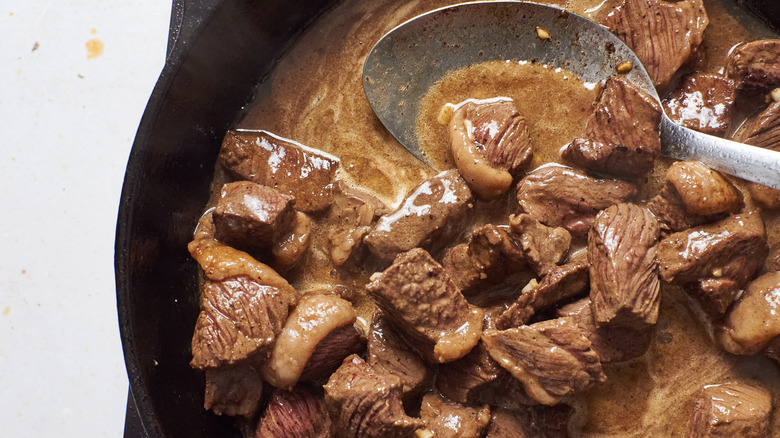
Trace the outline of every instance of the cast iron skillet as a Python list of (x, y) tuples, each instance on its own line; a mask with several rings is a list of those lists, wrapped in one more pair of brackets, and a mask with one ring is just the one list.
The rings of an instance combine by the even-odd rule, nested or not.
[[(126, 437), (240, 437), (230, 418), (216, 416), (203, 409), (204, 376), (188, 366), (191, 357), (189, 346), (198, 310), (197, 284), (198, 267), (185, 250), (197, 220), (205, 205), (221, 139), (251, 99), (258, 81), (269, 73), (277, 61), (306, 27), (337, 0), (174, 0), (166, 63), (141, 121), (130, 156), (123, 188), (116, 235), (115, 262), (119, 324), (130, 385)], [(755, 6), (778, 25), (777, 4), (768, 0), (737, 0)]]
[(258, 81), (270, 72), (276, 61), (311, 22), (332, 4), (335, 0), (174, 0), (167, 60), (141, 121), (128, 163), (119, 210), (115, 249), (115, 266), (119, 323), (130, 386), (129, 402), (135, 401), (137, 413), (130, 406), (128, 418), (138, 415), (143, 427), (126, 427), (126, 436), (175, 437), (221, 437), (240, 436), (229, 418), (221, 418), (203, 410), (204, 377), (202, 373), (190, 369), (190, 342), (198, 311), (197, 286), (198, 267), (185, 250), (198, 218), (208, 199), (208, 190), (221, 140), (251, 98)]

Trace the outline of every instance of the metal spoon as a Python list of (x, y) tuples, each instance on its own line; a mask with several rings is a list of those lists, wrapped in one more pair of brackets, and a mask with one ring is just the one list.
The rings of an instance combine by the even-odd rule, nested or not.
[[(529, 60), (568, 70), (587, 82), (598, 82), (616, 74), (616, 66), (630, 60), (634, 68), (623, 76), (658, 100), (658, 95), (648, 74), (635, 54), (618, 38), (606, 28), (590, 20), (557, 7), (517, 1), (492, 1), (461, 4), (432, 11), (401, 24), (379, 40), (366, 59), (363, 72), (364, 91), (374, 111), (393, 136), (414, 155), (427, 163), (418, 143), (416, 128), (420, 100), (432, 85), (451, 71), (480, 62), (495, 60)], [(678, 126), (664, 114), (660, 127), (663, 155), (680, 160), (698, 159), (716, 170), (780, 189), (780, 153), (723, 139)], [(537, 34), (536, 27), (544, 28), (550, 34), (550, 39), (541, 39)]]

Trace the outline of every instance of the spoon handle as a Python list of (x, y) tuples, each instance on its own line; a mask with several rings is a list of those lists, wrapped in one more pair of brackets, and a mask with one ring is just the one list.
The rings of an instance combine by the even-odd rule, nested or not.
[(681, 160), (699, 160), (711, 168), (743, 179), (759, 183), (780, 190), (780, 152), (744, 144), (705, 134), (682, 127), (671, 121), (668, 117), (664, 116), (661, 123), (662, 154), (668, 157)]

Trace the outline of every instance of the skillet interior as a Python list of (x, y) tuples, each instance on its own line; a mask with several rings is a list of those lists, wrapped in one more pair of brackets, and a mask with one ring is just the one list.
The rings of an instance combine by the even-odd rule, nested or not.
[(268, 74), (276, 61), (295, 40), (334, 0), (253, 1), (249, 0), (175, 0), (167, 61), (145, 111), (130, 155), (121, 198), (116, 237), (115, 260), (119, 322), (131, 391), (148, 436), (225, 437), (239, 435), (230, 418), (216, 416), (203, 410), (203, 375), (189, 368), (191, 354), (188, 348), (198, 310), (198, 298), (191, 293), (197, 288), (197, 266), (185, 249), (207, 197), (221, 139), (251, 98), (258, 79)]

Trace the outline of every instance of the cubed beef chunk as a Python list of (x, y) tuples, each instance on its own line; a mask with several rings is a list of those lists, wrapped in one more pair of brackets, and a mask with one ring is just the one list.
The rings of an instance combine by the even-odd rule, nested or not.
[(259, 421), (255, 430), (255, 438), (329, 438), (333, 436), (330, 431), (331, 422), (326, 410), (321, 392), (300, 385), (289, 391), (280, 389), (276, 389), (272, 394), (265, 412)]
[(300, 377), (300, 381), (322, 381), (327, 380), (332, 373), (339, 367), (344, 358), (352, 354), (362, 354), (366, 348), (366, 342), (354, 325), (350, 324), (337, 328), (329, 333), (326, 337), (319, 342), (306, 363)]
[(341, 438), (407, 438), (413, 436), (416, 431), (424, 426), (422, 420), (409, 417), (405, 414), (402, 404), (402, 383), (398, 377), (391, 375), (378, 373), (358, 356), (354, 355), (347, 358), (324, 387), (325, 391), (325, 404), (334, 425), (334, 435)]
[(516, 301), (500, 315), (496, 322), (496, 328), (503, 329), (520, 326), (527, 323), (535, 313), (565, 299), (570, 298), (586, 290), (589, 283), (589, 273), (588, 264), (583, 262), (573, 262), (564, 265), (555, 267), (551, 272), (542, 279), (538, 286), (520, 295)]
[(264, 131), (232, 130), (225, 135), (219, 155), (220, 164), (236, 178), (268, 186), (290, 195), (296, 199), (296, 208), (305, 212), (314, 212), (323, 210), (330, 205), (332, 185), (339, 163), (338, 158), (319, 150), (314, 149)]
[(206, 379), (204, 408), (212, 411), (218, 415), (251, 417), (257, 409), (262, 395), (263, 382), (259, 373), (252, 365), (242, 364), (233, 366), (227, 366), (206, 369), (205, 375)]
[(709, 168), (703, 163), (699, 161), (679, 161), (672, 164), (668, 170), (666, 178), (675, 188), (677, 193), (685, 206), (686, 212), (693, 215), (712, 215), (722, 213), (734, 213), (740, 211), (744, 206), (742, 194), (728, 181), (719, 173)]
[(642, 149), (631, 149), (620, 144), (607, 144), (592, 140), (577, 138), (561, 150), (561, 156), (574, 166), (591, 172), (623, 178), (632, 179), (646, 174), (652, 170), (655, 158), (649, 151)]
[(280, 239), (272, 249), (273, 261), (274, 267), (280, 270), (285, 271), (290, 269), (296, 266), (308, 249), (311, 235), (311, 219), (304, 213), (298, 211), (292, 223), (289, 232)]
[(635, 330), (623, 327), (599, 327), (595, 324), (589, 297), (573, 302), (558, 309), (557, 313), (559, 317), (572, 317), (577, 325), (581, 328), (591, 342), (591, 347), (598, 355), (602, 363), (627, 361), (643, 355), (649, 348), (652, 338), (652, 331), (645, 329)]
[(419, 397), (426, 386), (432, 381), (433, 371), (413, 349), (405, 342), (392, 325), (380, 312), (376, 312), (373, 317), (368, 342), (368, 362), (378, 373), (393, 375), (399, 378), (402, 384), (404, 406), (412, 406), (419, 402)]
[(514, 175), (527, 166), (531, 159), (533, 151), (525, 120), (519, 113), (511, 100), (498, 100), (480, 101), (468, 100), (457, 107), (450, 121), (449, 128), (452, 154), (459, 172), (477, 195), (483, 198), (493, 198), (505, 192), (511, 185)]
[(776, 272), (780, 271), (780, 244), (774, 244), (770, 249), (764, 265), (766, 271), (771, 272)]
[(568, 438), (568, 422), (573, 410), (569, 405), (560, 404), (555, 406), (528, 406), (517, 409), (508, 409), (498, 408), (492, 410), (491, 421), (485, 438)]
[(779, 190), (753, 182), (748, 182), (748, 189), (752, 199), (761, 207), (767, 210), (776, 210), (780, 209), (780, 190)]
[(686, 62), (693, 52), (702, 42), (705, 29), (709, 21), (702, 0), (687, 0), (676, 2), (669, 2), (661, 0), (623, 0), (607, 17), (604, 24), (635, 52), (657, 87), (662, 88), (668, 83), (676, 71)]
[(656, 217), (664, 233), (682, 231), (692, 227), (724, 218), (728, 214), (721, 214), (704, 216), (692, 214), (687, 212), (687, 207), (678, 193), (676, 187), (668, 180), (659, 193), (652, 198), (647, 202), (646, 206)]
[(748, 284), (743, 294), (726, 316), (724, 324), (720, 329), (718, 335), (719, 340), (726, 350), (733, 354), (755, 354), (766, 348), (772, 341), (780, 337), (780, 272), (771, 272), (763, 275)]
[(472, 234), (470, 241), (466, 244), (457, 245), (447, 250), (442, 260), (442, 265), (455, 283), (465, 294), (472, 294), (479, 291), (478, 286), (486, 284), (497, 284), (503, 282), (507, 276), (526, 267), (525, 258), (517, 241), (508, 231), (506, 227), (502, 227), (491, 224), (487, 224), (475, 230)]
[[(290, 390), (295, 386), (311, 356), (319, 344), (332, 332), (341, 327), (350, 326), (356, 321), (356, 314), (351, 304), (347, 301), (335, 295), (325, 294), (306, 294), (300, 300), (287, 319), (273, 346), (270, 357), (262, 366), (263, 378), (275, 387)], [(345, 354), (341, 359), (349, 354)]]
[(571, 234), (563, 227), (548, 227), (527, 214), (510, 215), (510, 229), (513, 235), (517, 236), (526, 261), (538, 276), (546, 275), (562, 262), (568, 253), (571, 242)]
[(491, 418), (489, 406), (485, 405), (480, 408), (470, 408), (457, 403), (449, 402), (438, 395), (428, 393), (423, 399), (420, 411), (420, 416), (425, 422), (425, 429), (431, 433), (434, 438), (479, 438), (483, 436)]
[(375, 223), (379, 216), (387, 211), (384, 203), (368, 192), (359, 188), (350, 186), (340, 180), (335, 183), (333, 200), (328, 219), (330, 252), (330, 256), (335, 266), (341, 266), (351, 259), (355, 260), (360, 257), (364, 237)]
[(239, 181), (223, 185), (221, 195), (216, 207), (212, 214), (215, 230), (215, 239), (237, 248), (245, 249), (271, 248), (286, 235), (290, 232), (291, 225), (295, 220), (296, 213), (293, 206), (295, 202), (291, 196), (283, 194), (275, 189), (248, 181)]
[[(634, 173), (626, 176), (641, 176), (652, 168), (653, 161), (661, 154), (659, 127), (662, 111), (658, 102), (648, 94), (624, 78), (613, 76), (608, 79), (600, 91), (594, 112), (586, 122), (586, 139), (606, 145), (618, 145), (627, 148), (629, 153), (617, 155), (611, 160), (606, 160), (614, 166), (598, 170), (604, 173), (625, 175), (630, 171), (620, 168), (632, 165), (638, 166)], [(618, 156), (630, 158), (626, 163), (615, 162)]]
[(623, 181), (593, 178), (581, 171), (565, 167), (552, 165), (538, 169), (523, 178), (518, 185), (517, 199), (523, 211), (549, 227), (564, 227), (575, 237), (585, 237), (596, 215), (600, 210), (625, 201), (635, 195), (637, 191), (635, 186)]
[(685, 77), (675, 91), (664, 103), (665, 110), (670, 119), (677, 124), (698, 131), (713, 135), (722, 136), (726, 134), (731, 120), (736, 91), (733, 80), (717, 74), (701, 73), (695, 73)]
[(490, 355), (516, 378), (522, 382), (528, 395), (540, 403), (547, 405), (556, 405), (564, 397), (587, 388), (594, 382), (600, 382), (606, 379), (598, 356), (591, 348), (591, 343), (572, 318), (565, 317), (501, 331), (495, 330), (486, 330), (482, 338)]
[(425, 250), (417, 248), (399, 255), (390, 266), (366, 287), (368, 293), (384, 313), (428, 361), (442, 363), (457, 359), (468, 353), (478, 341), (481, 333), (483, 312), (478, 307), (470, 305), (446, 272)]
[(692, 284), (694, 295), (702, 304), (706, 310), (716, 315), (722, 315), (733, 302), (738, 292), (763, 265), (768, 251), (764, 223), (758, 211), (734, 215), (714, 223), (671, 234), (662, 240), (658, 247), (658, 258), (661, 278), (670, 283), (679, 285)]
[(780, 86), (780, 39), (765, 39), (750, 42), (739, 45), (731, 52), (727, 60), (726, 71), (727, 75), (735, 80), (738, 89), (748, 91), (758, 91), (771, 89)]
[(704, 387), (696, 403), (690, 429), (689, 438), (768, 438), (770, 434), (770, 419), (772, 408), (771, 394), (762, 388), (741, 383), (725, 383), (717, 385), (708, 385)]
[(456, 170), (448, 170), (424, 181), (413, 190), (395, 211), (381, 216), (373, 230), (365, 236), (364, 241), (371, 252), (387, 262), (392, 261), (397, 254), (419, 247), (435, 249), (444, 247), (461, 229), (472, 206), (472, 193)]
[(744, 143), (768, 149), (780, 151), (780, 102), (774, 102), (763, 111), (759, 115), (748, 120), (737, 133), (734, 137), (734, 140)]
[(588, 252), (590, 284), (590, 296), (594, 320), (598, 326), (625, 327), (639, 329), (656, 324), (660, 300), (660, 286), (656, 258), (660, 227), (655, 217), (647, 208), (628, 203), (611, 206), (599, 213), (588, 235)]
[(462, 404), (474, 404), (478, 400), (480, 390), (484, 389), (503, 376), (506, 372), (489, 354), (483, 342), (479, 342), (466, 356), (455, 361), (440, 366), (436, 379), (436, 387), (445, 397)]

